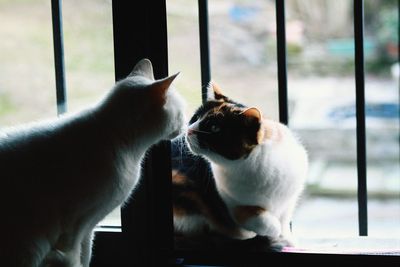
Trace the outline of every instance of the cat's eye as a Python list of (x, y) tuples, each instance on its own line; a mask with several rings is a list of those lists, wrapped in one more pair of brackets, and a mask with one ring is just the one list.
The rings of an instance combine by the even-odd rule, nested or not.
[(212, 133), (216, 133), (220, 132), (221, 128), (217, 125), (216, 124), (212, 124), (210, 127), (210, 129)]

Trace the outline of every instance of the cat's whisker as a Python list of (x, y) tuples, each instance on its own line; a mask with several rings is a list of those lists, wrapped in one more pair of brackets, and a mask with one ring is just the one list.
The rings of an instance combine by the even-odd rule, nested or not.
[(213, 134), (210, 132), (204, 131), (191, 129), (191, 131), (200, 133), (209, 134)]

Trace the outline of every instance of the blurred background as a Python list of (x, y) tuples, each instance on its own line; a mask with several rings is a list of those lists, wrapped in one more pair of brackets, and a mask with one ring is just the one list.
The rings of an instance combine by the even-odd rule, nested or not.
[[(300, 201), (293, 220), (293, 232), (300, 238), (358, 237), (355, 99), (353, 20), (352, 0), (286, 0), (286, 29), (288, 60), (289, 126), (301, 139), (309, 152), (311, 167), (305, 191)], [(399, 4), (397, 0), (365, 0), (365, 45), (367, 150), (368, 170), (368, 210), (369, 236), (394, 240), (394, 244), (400, 248), (400, 177), (399, 122)], [(226, 95), (246, 105), (259, 107), (266, 117), (278, 119), (278, 105), (276, 47), (275, 0), (211, 0), (209, 4), (209, 20), (212, 77), (220, 86)], [(34, 120), (56, 116), (54, 72), (50, 0), (0, 0), (0, 128)], [(65, 0), (63, 4), (63, 15), (68, 102), (68, 111), (74, 111), (96, 102), (114, 83), (111, 0)], [(200, 66), (197, 1), (167, 0), (170, 73), (182, 71), (175, 85), (189, 103), (187, 112), (189, 117), (200, 102)], [(102, 223), (119, 224), (117, 212)]]

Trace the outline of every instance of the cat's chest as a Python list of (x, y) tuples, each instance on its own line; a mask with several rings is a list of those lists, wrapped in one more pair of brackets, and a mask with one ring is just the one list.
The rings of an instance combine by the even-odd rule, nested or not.
[(137, 183), (139, 179), (140, 173), (140, 165), (144, 155), (140, 154), (131, 152), (125, 152), (118, 156), (117, 160), (115, 165), (118, 179), (116, 181), (116, 185), (120, 194), (120, 198), (126, 198), (130, 191), (134, 188)]
[(233, 194), (237, 197), (241, 197), (244, 196), (248, 197), (254, 194), (268, 194), (272, 187), (278, 183), (279, 183), (276, 176), (276, 171), (272, 168), (259, 168), (255, 169), (250, 166), (243, 166), (229, 170), (225, 168), (218, 166), (213, 166), (213, 171), (215, 178), (217, 186), (221, 190), (228, 194)]
[(212, 164), (213, 172), (218, 190), (223, 198), (230, 201), (242, 204), (251, 204), (258, 203), (260, 204), (269, 202), (273, 199), (281, 199), (294, 190), (295, 184), (290, 180), (295, 179), (281, 166), (284, 163), (275, 156), (271, 158), (268, 154), (264, 154), (263, 156), (256, 159), (249, 160), (249, 162), (242, 162), (228, 166), (223, 166)]

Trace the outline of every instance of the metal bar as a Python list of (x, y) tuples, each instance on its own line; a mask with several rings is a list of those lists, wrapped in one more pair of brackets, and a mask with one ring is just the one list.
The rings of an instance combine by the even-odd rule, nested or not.
[(202, 95), (202, 99), (203, 103), (207, 100), (207, 87), (211, 79), (210, 55), (209, 42), (209, 38), (208, 15), (208, 0), (198, 0), (198, 7), (199, 27), (200, 49), (201, 76)]
[(357, 163), (358, 185), (358, 209), (359, 231), (359, 236), (368, 236), (367, 194), (367, 173), (366, 150), (366, 136), (365, 113), (365, 88), (364, 65), (364, 7), (363, 0), (354, 0), (354, 31), (355, 53), (355, 79), (356, 101), (357, 145)]
[(61, 0), (52, 0), (51, 3), (53, 34), (54, 57), (55, 65), (56, 93), (57, 105), (57, 114), (59, 115), (66, 112), (67, 108), (66, 88), (65, 75), (64, 58), (63, 37), (62, 14), (62, 5)]
[(287, 125), (288, 123), (288, 104), (287, 81), (287, 70), (286, 47), (285, 19), (285, 0), (275, 0), (276, 12), (276, 19), (277, 41), (277, 56), (278, 78), (278, 83), (279, 91), (278, 89), (279, 105), (279, 118), (280, 122)]
[[(162, 255), (171, 255), (174, 246), (173, 237), (172, 196), (171, 159), (170, 142), (166, 141), (158, 144), (146, 153), (146, 158), (143, 165), (141, 181), (135, 189), (135, 195), (121, 209), (121, 219), (123, 239), (130, 251), (130, 265), (135, 266), (159, 266), (154, 263)], [(130, 1), (112, 1), (114, 45), (115, 79), (119, 80), (127, 76), (138, 61), (143, 58), (147, 58), (151, 60), (154, 70), (155, 79), (164, 78), (168, 73), (166, 0)]]

